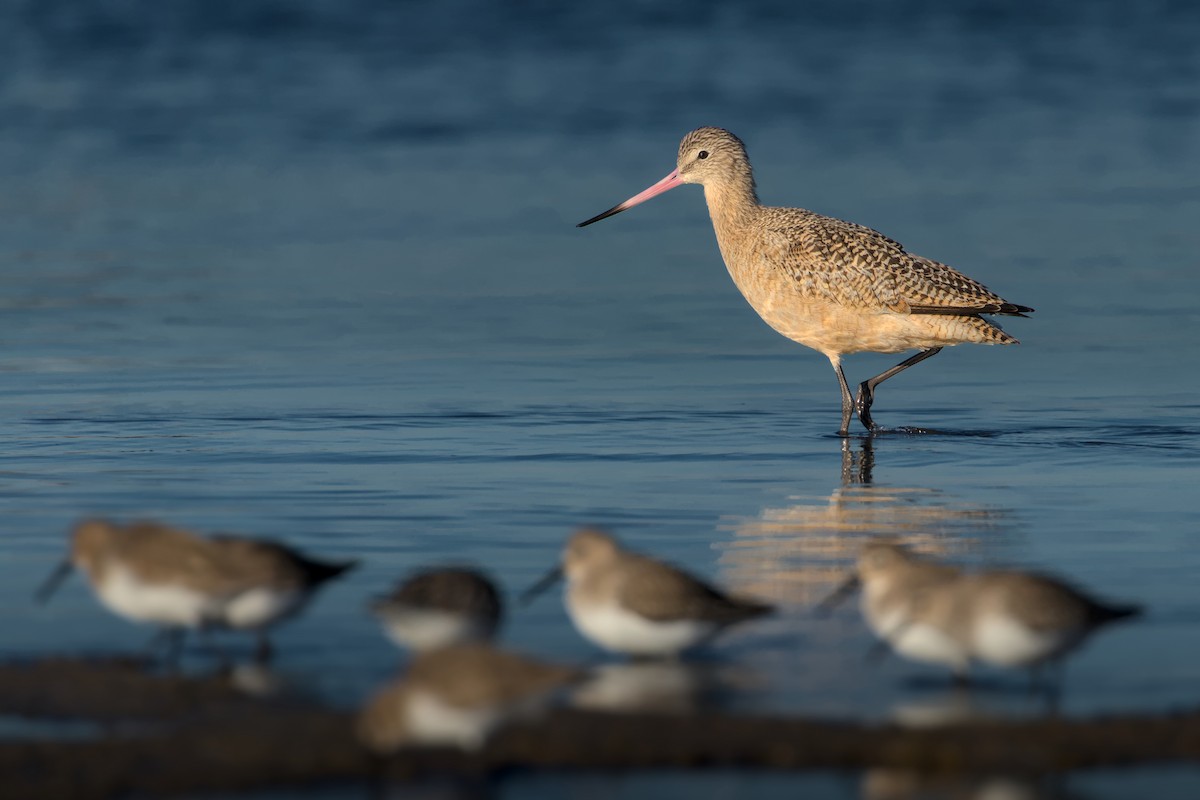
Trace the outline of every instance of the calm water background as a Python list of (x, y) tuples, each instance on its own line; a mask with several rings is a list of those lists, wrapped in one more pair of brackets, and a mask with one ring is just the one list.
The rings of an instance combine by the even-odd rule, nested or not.
[[(479, 562), (514, 589), (537, 578), (576, 523), (603, 522), (631, 542), (723, 583), (772, 597), (788, 607), (776, 620), (732, 635), (709, 657), (732, 676), (718, 701), (733, 708), (877, 717), (957, 701), (920, 665), (862, 662), (870, 640), (852, 611), (817, 620), (806, 610), (865, 534), (926, 534), (951, 557), (1060, 571), (1109, 598), (1145, 602), (1147, 619), (1100, 635), (1069, 667), (1066, 713), (1195, 705), (1200, 616), (1198, 527), (1200, 255), (1200, 6), (1182, 3), (843, 3), (531, 4), (521, 13), (490, 2), (196, 2), (12, 3), (0, 7), (0, 310), (0, 402), (5, 444), (0, 454), (0, 650), (6, 656), (138, 649), (148, 633), (105, 615), (77, 580), (44, 610), (29, 601), (78, 516), (159, 517), (188, 527), (278, 537), (321, 555), (361, 557), (365, 565), (277, 635), (283, 680), (351, 704), (394, 670), (399, 659), (362, 610), (365, 599), (415, 567), (446, 560)], [(724, 272), (699, 191), (688, 187), (583, 232), (572, 225), (654, 182), (672, 168), (679, 136), (702, 123), (730, 127), (747, 141), (764, 203), (801, 206), (873, 226), (918, 252), (956, 266), (1037, 315), (1004, 323), (1025, 344), (1009, 348), (955, 347), (882, 388), (875, 410), (881, 424), (936, 427), (948, 434), (838, 440), (839, 395), (826, 359), (772, 333), (746, 305)], [(573, 660), (596, 657), (549, 597), (513, 617), (506, 640), (524, 649)], [(604, 796), (616, 786), (563, 776), (533, 778), (512, 794)], [(969, 702), (1027, 714), (1027, 697), (1002, 678)], [(889, 367), (896, 357), (860, 355), (847, 362), (852, 382)], [(812, 778), (808, 793), (856, 797), (857, 780)], [(1195, 795), (1200, 777), (1188, 770), (1150, 777)], [(702, 784), (717, 797), (757, 779), (731, 777)], [(655, 780), (622, 786), (630, 794), (659, 794)], [(1080, 793), (1109, 796), (1094, 776)]]

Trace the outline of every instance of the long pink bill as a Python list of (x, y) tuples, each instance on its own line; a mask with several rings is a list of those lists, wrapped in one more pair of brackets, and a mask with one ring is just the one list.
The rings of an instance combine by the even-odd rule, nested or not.
[(682, 183), (678, 175), (677, 168), (661, 180), (645, 190), (608, 210), (596, 216), (578, 224), (577, 227), (583, 227), (619, 213), (642, 203), (675, 187)]

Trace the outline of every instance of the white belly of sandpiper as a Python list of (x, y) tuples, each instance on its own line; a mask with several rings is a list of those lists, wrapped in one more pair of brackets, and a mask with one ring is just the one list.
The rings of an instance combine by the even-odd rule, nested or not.
[(712, 637), (719, 629), (713, 623), (695, 620), (653, 621), (613, 604), (602, 605), (573, 603), (568, 600), (568, 611), (574, 623), (583, 635), (608, 650), (633, 655), (656, 656), (673, 656)]
[(891, 646), (895, 652), (902, 656), (916, 661), (950, 666), (956, 669), (965, 669), (970, 661), (966, 645), (938, 627), (924, 623), (914, 617), (912, 604), (894, 596), (883, 599), (864, 593), (863, 613), (872, 631)]
[(182, 586), (168, 583), (150, 583), (141, 579), (125, 566), (113, 565), (105, 574), (103, 580), (94, 585), (97, 596), (106, 607), (118, 615), (137, 622), (153, 623), (175, 627), (195, 628), (212, 619), (214, 611), (213, 599), (205, 593)]
[(1036, 631), (1007, 615), (988, 614), (975, 621), (972, 640), (973, 655), (981, 661), (1000, 667), (1023, 667), (1032, 666), (1065, 652), (1078, 642), (1079, 636), (1075, 630), (1053, 631)]
[(917, 661), (949, 666), (957, 670), (964, 670), (969, 665), (969, 654), (965, 645), (952, 636), (934, 626), (918, 622), (911, 622), (895, 632), (889, 641), (895, 651), (904, 657)]
[(268, 626), (294, 611), (299, 602), (303, 599), (303, 594), (295, 589), (283, 590), (264, 588), (258, 588), (240, 593), (226, 602), (222, 610), (221, 621), (225, 626), (235, 629), (257, 629)]
[(418, 651), (426, 651), (461, 642), (478, 640), (486, 638), (483, 628), (464, 615), (445, 611), (405, 609), (389, 609), (380, 615), (385, 632), (390, 640), (398, 646)]

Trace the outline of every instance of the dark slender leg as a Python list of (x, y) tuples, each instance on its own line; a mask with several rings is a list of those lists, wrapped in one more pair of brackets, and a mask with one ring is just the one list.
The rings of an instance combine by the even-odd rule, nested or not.
[(255, 655), (255, 659), (257, 663), (265, 665), (271, 661), (273, 654), (273, 649), (265, 631), (259, 631), (258, 636), (258, 643)]
[(168, 627), (163, 629), (152, 639), (152, 647), (158, 647), (161, 641), (163, 650), (163, 663), (168, 671), (175, 671), (179, 665), (185, 633), (182, 628)]
[(847, 436), (849, 432), (849, 426), (855, 406), (851, 396), (847, 381), (840, 363), (834, 363), (834, 368), (838, 378), (840, 386), (842, 398), (842, 413), (841, 426), (838, 432), (839, 436)]
[(936, 354), (941, 351), (942, 347), (935, 347), (920, 352), (878, 375), (860, 384), (854, 403), (861, 423), (870, 431), (876, 430), (876, 426), (871, 418), (870, 409), (874, 401), (874, 390), (879, 384), (912, 366)]
[(214, 637), (212, 630), (209, 626), (202, 626), (199, 631), (200, 637), (206, 650), (216, 659), (218, 666), (218, 670), (225, 670), (229, 667), (231, 662), (228, 654), (225, 650), (217, 641)]
[(1056, 716), (1058, 712), (1064, 678), (1064, 672), (1063, 659), (1059, 657), (1048, 664), (1047, 670), (1049, 677), (1044, 688), (1046, 707), (1047, 716)]

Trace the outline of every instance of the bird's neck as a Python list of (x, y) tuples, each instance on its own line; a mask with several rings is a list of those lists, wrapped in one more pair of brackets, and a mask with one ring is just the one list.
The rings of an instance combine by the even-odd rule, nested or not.
[(714, 226), (719, 236), (728, 233), (733, 233), (746, 226), (760, 207), (752, 177), (743, 181), (704, 185), (704, 190), (707, 203)]

